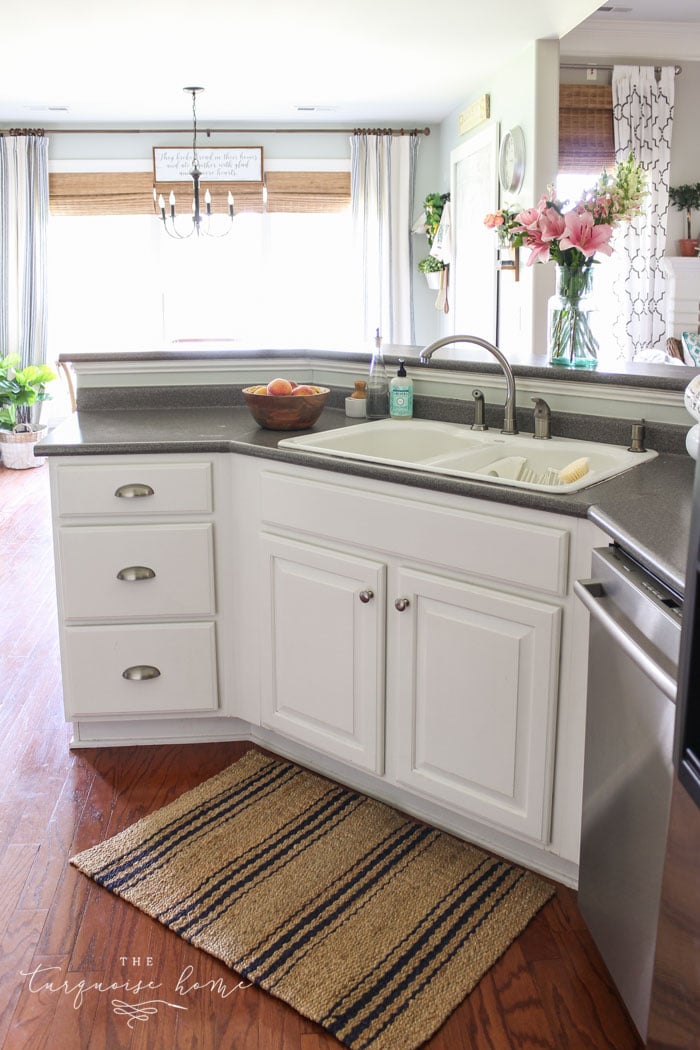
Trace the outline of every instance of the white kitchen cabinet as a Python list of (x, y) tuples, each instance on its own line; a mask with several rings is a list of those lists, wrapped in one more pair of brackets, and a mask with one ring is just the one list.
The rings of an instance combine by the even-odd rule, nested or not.
[(197, 714), (218, 714), (221, 707), (220, 684), (222, 664), (217, 639), (221, 626), (221, 608), (217, 598), (216, 530), (225, 517), (215, 506), (213, 461), (204, 457), (171, 457), (130, 456), (95, 458), (80, 462), (59, 459), (51, 462), (58, 605), (66, 718), (75, 724), (106, 719), (148, 719)]
[(379, 774), (383, 773), (384, 745), (385, 566), (376, 560), (263, 533), (261, 542), (266, 590), (263, 605), (262, 724), (344, 761)]
[[(380, 738), (366, 736), (367, 712), (374, 727), (386, 716), (386, 774), (392, 782), (461, 813), (541, 843), (549, 839), (562, 610), (556, 597), (566, 590), (569, 534), (557, 524), (510, 519), (471, 505), (459, 512), (451, 501), (432, 494), (416, 501), (373, 487), (362, 493), (358, 485), (277, 468), (262, 471), (260, 493), (263, 528), (263, 562), (267, 598), (263, 605), (263, 725), (330, 755), (380, 773), (382, 757), (357, 744), (358, 735), (373, 746)], [(488, 534), (507, 546), (502, 556), (494, 545), (483, 548)], [(523, 581), (539, 583), (544, 593), (524, 593)], [(361, 595), (375, 595), (363, 608)], [(372, 645), (362, 631), (370, 624)]]
[(578, 854), (586, 683), (587, 622), (572, 593), (572, 580), (589, 573), (591, 548), (605, 540), (594, 526), (582, 519), (405, 485), (247, 455), (56, 457), (50, 459), (59, 615), (66, 716), (74, 725), (74, 745), (248, 738), (505, 856), (574, 884)]
[(420, 794), (542, 842), (548, 837), (553, 767), (561, 609), (557, 605), (401, 567), (397, 573), (396, 641), (393, 665), (396, 715), (392, 748), (397, 781)]

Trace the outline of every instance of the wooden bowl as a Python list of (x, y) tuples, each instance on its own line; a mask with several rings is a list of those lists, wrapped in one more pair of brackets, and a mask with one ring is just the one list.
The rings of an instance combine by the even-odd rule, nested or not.
[(243, 397), (253, 417), (262, 428), (273, 430), (298, 430), (310, 428), (318, 420), (331, 388), (319, 387), (320, 392), (315, 394), (283, 395), (258, 394), (251, 392), (258, 387), (249, 387), (242, 390)]

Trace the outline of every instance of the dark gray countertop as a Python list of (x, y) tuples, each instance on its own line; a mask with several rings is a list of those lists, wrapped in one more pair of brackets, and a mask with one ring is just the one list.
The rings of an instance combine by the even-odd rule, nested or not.
[[(343, 460), (277, 448), (278, 441), (291, 433), (261, 430), (245, 408), (228, 406), (170, 407), (82, 410), (50, 433), (37, 449), (38, 454), (75, 456), (135, 453), (162, 454), (221, 452), (259, 456), (332, 471), (478, 498), (489, 501), (590, 518), (674, 591), (683, 594), (695, 462), (686, 454), (663, 454), (616, 478), (599, 483), (578, 493), (553, 495), (425, 473), (415, 470)], [(313, 430), (324, 430), (362, 422), (349, 420), (340, 409), (327, 407)]]

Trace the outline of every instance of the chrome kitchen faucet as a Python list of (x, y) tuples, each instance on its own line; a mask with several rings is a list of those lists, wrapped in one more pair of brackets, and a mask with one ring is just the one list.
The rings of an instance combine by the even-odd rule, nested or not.
[(501, 351), (491, 343), (479, 337), (467, 335), (455, 335), (441, 338), (424, 347), (419, 356), (423, 363), (428, 364), (434, 352), (452, 343), (462, 342), (475, 344), (491, 353), (497, 360), (504, 374), (506, 385), (506, 399), (504, 409), (504, 424), (501, 433), (510, 435), (518, 433), (515, 419), (516, 397), (515, 380), (509, 363)]

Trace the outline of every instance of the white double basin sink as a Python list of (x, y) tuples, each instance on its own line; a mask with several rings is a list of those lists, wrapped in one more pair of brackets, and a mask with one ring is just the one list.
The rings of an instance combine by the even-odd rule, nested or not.
[[(565, 438), (537, 439), (531, 434), (505, 435), (496, 430), (474, 431), (467, 425), (417, 419), (397, 420), (383, 419), (317, 433), (306, 433), (278, 441), (280, 447), (334, 457), (400, 467), (554, 494), (575, 492), (620, 474), (656, 456), (654, 451), (634, 453), (621, 446)], [(549, 478), (556, 477), (557, 472), (581, 459), (586, 459), (588, 469), (582, 476), (568, 482), (544, 482), (543, 477), (551, 467)]]

